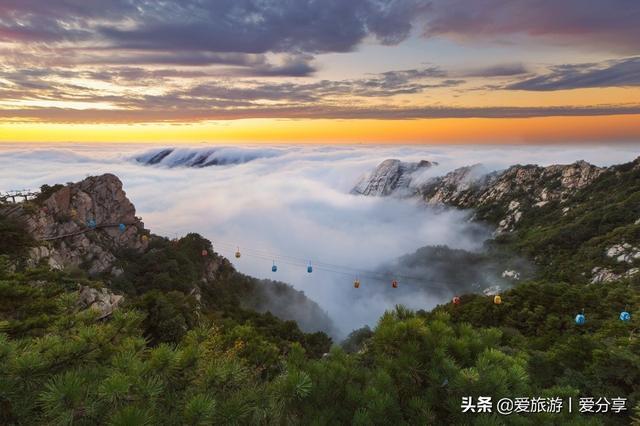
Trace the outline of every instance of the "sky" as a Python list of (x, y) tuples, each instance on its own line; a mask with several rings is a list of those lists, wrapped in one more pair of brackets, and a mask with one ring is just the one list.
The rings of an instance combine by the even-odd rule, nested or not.
[(150, 143), (205, 142), (234, 143), (260, 142), (387, 143), (605, 143), (637, 142), (640, 137), (640, 5), (637, 0), (355, 0), (170, 0), (159, 2), (140, 0), (0, 0), (0, 142), (146, 142)]

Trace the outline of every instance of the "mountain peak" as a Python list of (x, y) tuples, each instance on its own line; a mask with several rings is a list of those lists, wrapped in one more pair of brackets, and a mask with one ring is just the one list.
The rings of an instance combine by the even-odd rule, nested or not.
[(350, 193), (355, 194), (371, 196), (387, 196), (399, 190), (410, 190), (413, 177), (412, 174), (419, 170), (434, 167), (439, 163), (423, 160), (416, 162), (404, 162), (397, 159), (387, 159), (382, 162), (368, 175), (362, 177)]

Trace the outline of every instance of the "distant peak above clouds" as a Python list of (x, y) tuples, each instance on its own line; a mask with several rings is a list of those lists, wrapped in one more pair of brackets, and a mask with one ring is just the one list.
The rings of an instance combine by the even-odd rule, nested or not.
[(241, 164), (263, 158), (270, 158), (275, 157), (281, 154), (281, 150), (270, 148), (223, 147), (217, 147), (213, 148), (167, 148), (153, 149), (137, 155), (133, 158), (137, 162), (148, 166), (155, 165), (170, 167), (183, 167), (200, 168), (212, 166), (217, 166), (237, 164)]
[(425, 160), (417, 162), (405, 162), (395, 159), (387, 159), (378, 165), (370, 174), (363, 177), (361, 179), (352, 190), (351, 193), (355, 194), (371, 196), (386, 196), (400, 191), (405, 192), (409, 191), (411, 186), (413, 175), (417, 171), (430, 168), (438, 165), (438, 163)]

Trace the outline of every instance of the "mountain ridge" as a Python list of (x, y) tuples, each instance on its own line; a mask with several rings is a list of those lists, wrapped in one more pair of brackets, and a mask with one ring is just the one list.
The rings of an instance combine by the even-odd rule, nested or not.
[[(382, 196), (395, 195), (418, 198), (430, 205), (444, 205), (467, 209), (491, 208), (501, 211), (502, 217), (496, 221), (494, 217), (482, 211), (476, 213), (474, 217), (480, 220), (486, 220), (497, 226), (497, 233), (512, 231), (523, 215), (521, 205), (540, 207), (551, 201), (561, 201), (592, 182), (607, 169), (592, 165), (582, 160), (566, 165), (553, 165), (544, 167), (535, 165), (514, 165), (502, 171), (489, 172), (480, 164), (461, 167), (440, 176), (430, 178), (424, 182), (418, 182), (412, 190), (406, 191), (409, 185), (403, 186), (399, 185), (400, 179), (411, 182), (411, 178), (404, 176), (415, 172), (417, 163), (404, 163), (398, 160), (385, 160), (369, 175), (356, 184), (351, 193), (370, 196)], [(361, 188), (377, 187), (381, 181), (386, 183), (383, 191), (360, 191)], [(438, 164), (424, 161), (432, 165)]]
[(467, 209), (471, 211), (471, 219), (490, 224), (495, 230), (493, 237), (485, 244), (500, 257), (505, 253), (517, 254), (536, 263), (538, 274), (547, 278), (578, 283), (606, 283), (627, 279), (640, 273), (640, 203), (640, 157), (628, 163), (606, 167), (598, 167), (581, 160), (570, 164), (545, 166), (529, 165), (515, 165), (501, 171), (489, 172), (480, 165), (462, 167), (440, 176), (428, 179), (410, 192), (402, 190), (387, 195), (416, 199), (428, 205)]

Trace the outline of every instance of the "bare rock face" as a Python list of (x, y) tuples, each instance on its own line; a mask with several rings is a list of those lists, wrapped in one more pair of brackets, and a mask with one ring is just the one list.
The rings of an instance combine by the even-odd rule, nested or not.
[(422, 185), (419, 189), (420, 196), (428, 203), (433, 205), (442, 204), (464, 207), (472, 206), (476, 201), (477, 193), (490, 185), (495, 176), (488, 173), (486, 169), (480, 164), (459, 168), (441, 177), (433, 178)]
[(92, 309), (99, 313), (99, 318), (104, 318), (111, 315), (118, 307), (124, 299), (122, 295), (117, 295), (105, 288), (97, 289), (86, 286), (80, 286), (77, 305), (81, 310)]
[[(105, 174), (101, 176), (90, 177), (80, 182), (69, 184), (56, 191), (41, 203), (41, 208), (35, 210), (33, 205), (24, 204), (13, 206), (3, 213), (23, 220), (34, 239), (42, 241), (41, 245), (32, 249), (29, 263), (36, 264), (44, 259), (54, 269), (84, 266), (92, 275), (107, 272), (117, 274), (119, 270), (114, 267), (116, 251), (122, 249), (144, 252), (148, 245), (144, 224), (135, 215), (135, 207), (128, 199), (122, 187), (122, 183), (115, 175)], [(124, 224), (124, 230), (119, 226)]]
[(607, 268), (598, 267), (594, 267), (591, 272), (592, 274), (590, 282), (593, 284), (605, 284), (611, 282), (617, 281), (621, 279), (625, 279), (630, 278), (640, 273), (640, 268), (631, 268), (624, 272), (620, 273), (616, 273), (611, 270)]
[(434, 166), (438, 164), (424, 160), (414, 163), (403, 162), (396, 159), (387, 159), (377, 166), (371, 174), (362, 178), (350, 192), (354, 194), (373, 196), (387, 196), (398, 191), (406, 191), (410, 190), (412, 181), (412, 174), (420, 169), (424, 169)]

